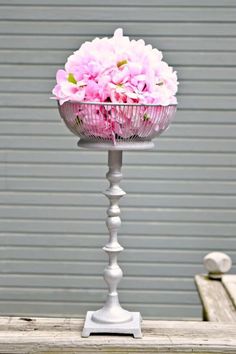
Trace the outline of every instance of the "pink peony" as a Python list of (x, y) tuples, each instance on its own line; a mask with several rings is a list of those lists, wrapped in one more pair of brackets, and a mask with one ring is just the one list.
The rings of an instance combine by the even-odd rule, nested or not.
[(129, 37), (123, 36), (123, 29), (117, 29), (112, 38), (96, 38), (91, 42), (86, 42), (76, 51), (69, 57), (65, 65), (65, 70), (58, 70), (56, 77), (57, 83), (53, 90), (54, 97), (62, 104), (67, 101), (82, 102), (112, 102), (129, 103), (152, 104), (167, 106), (168, 105), (177, 103), (175, 95), (176, 95), (178, 83), (176, 72), (162, 60), (162, 53), (150, 45), (145, 45), (144, 40), (129, 40)]

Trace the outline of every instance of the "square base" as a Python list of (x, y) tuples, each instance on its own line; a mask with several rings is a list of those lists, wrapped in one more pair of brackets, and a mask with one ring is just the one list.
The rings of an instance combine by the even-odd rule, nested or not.
[(93, 311), (88, 311), (86, 317), (84, 327), (82, 333), (82, 337), (88, 337), (91, 333), (124, 334), (130, 334), (134, 336), (134, 338), (142, 338), (141, 325), (142, 318), (139, 312), (132, 312), (132, 320), (128, 322), (123, 323), (111, 324), (101, 323), (97, 323), (92, 320)]

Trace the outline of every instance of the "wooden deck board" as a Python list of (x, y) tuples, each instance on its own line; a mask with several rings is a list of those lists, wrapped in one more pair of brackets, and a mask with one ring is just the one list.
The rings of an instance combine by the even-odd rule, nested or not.
[(85, 353), (159, 353), (193, 353), (232, 353), (236, 354), (236, 324), (229, 324), (205, 322), (171, 321), (143, 321), (142, 328), (144, 337), (141, 339), (135, 339), (130, 336), (98, 335), (94, 335), (87, 338), (81, 338), (81, 332), (84, 320), (78, 319), (46, 318), (38, 318), (22, 319), (18, 318), (2, 317), (0, 320), (0, 353), (9, 354), (35, 353), (38, 354), (53, 354), (66, 353), (70, 354)]
[(206, 276), (202, 275), (195, 275), (195, 281), (200, 297), (203, 307), (204, 319), (208, 321), (219, 322), (236, 322), (236, 310), (224, 286), (220, 280), (216, 280), (210, 279)]
[(235, 307), (236, 309), (236, 275), (223, 275), (222, 278), (222, 282), (227, 291), (229, 296)]

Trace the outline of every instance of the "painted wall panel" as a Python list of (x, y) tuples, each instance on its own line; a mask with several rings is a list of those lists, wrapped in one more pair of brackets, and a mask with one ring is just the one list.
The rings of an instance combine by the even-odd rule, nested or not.
[(156, 141), (156, 150), (148, 152), (125, 152), (124, 157), (124, 180), (121, 185), (128, 194), (121, 200), (123, 222), (120, 232), (120, 239), (126, 250), (119, 256), (125, 276), (120, 285), (121, 300), (128, 309), (142, 312), (144, 317), (161, 318), (201, 318), (201, 308), (193, 280), (194, 274), (203, 272), (202, 259), (206, 253), (215, 250), (227, 252), (235, 262), (232, 272), (236, 272), (236, 100), (236, 44), (235, 1), (185, 0), (146, 0), (114, 0), (43, 0), (36, 4), (33, 0), (0, 1), (0, 220), (0, 314), (68, 316), (83, 316), (87, 310), (97, 309), (105, 299), (106, 287), (102, 279), (102, 272), (107, 260), (101, 249), (108, 237), (104, 221), (107, 200), (100, 192), (106, 188), (107, 155), (103, 152), (79, 151), (76, 146), (77, 138), (72, 136), (60, 120), (55, 101), (49, 100), (54, 83), (56, 70), (63, 65), (68, 55), (85, 41), (97, 36), (111, 35), (115, 28), (122, 26), (127, 34), (134, 38), (141, 37), (164, 52), (164, 58), (177, 69), (180, 81), (178, 114), (175, 121), (167, 132)]

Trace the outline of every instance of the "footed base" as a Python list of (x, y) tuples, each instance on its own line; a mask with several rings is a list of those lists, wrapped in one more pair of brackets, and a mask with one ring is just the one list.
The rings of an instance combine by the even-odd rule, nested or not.
[(90, 140), (80, 139), (78, 143), (78, 146), (82, 148), (94, 150), (146, 150), (152, 150), (154, 147), (154, 143), (151, 141), (140, 140), (136, 140), (128, 142), (126, 141), (122, 141), (116, 142), (115, 146), (111, 141), (96, 141)]
[(82, 337), (89, 337), (91, 333), (96, 333), (117, 334), (130, 334), (134, 336), (134, 338), (142, 338), (141, 325), (141, 320), (142, 320), (141, 316), (139, 312), (132, 312), (132, 320), (128, 322), (123, 323), (111, 324), (105, 324), (97, 323), (92, 320), (93, 311), (88, 311), (86, 317), (84, 327), (82, 333)]

